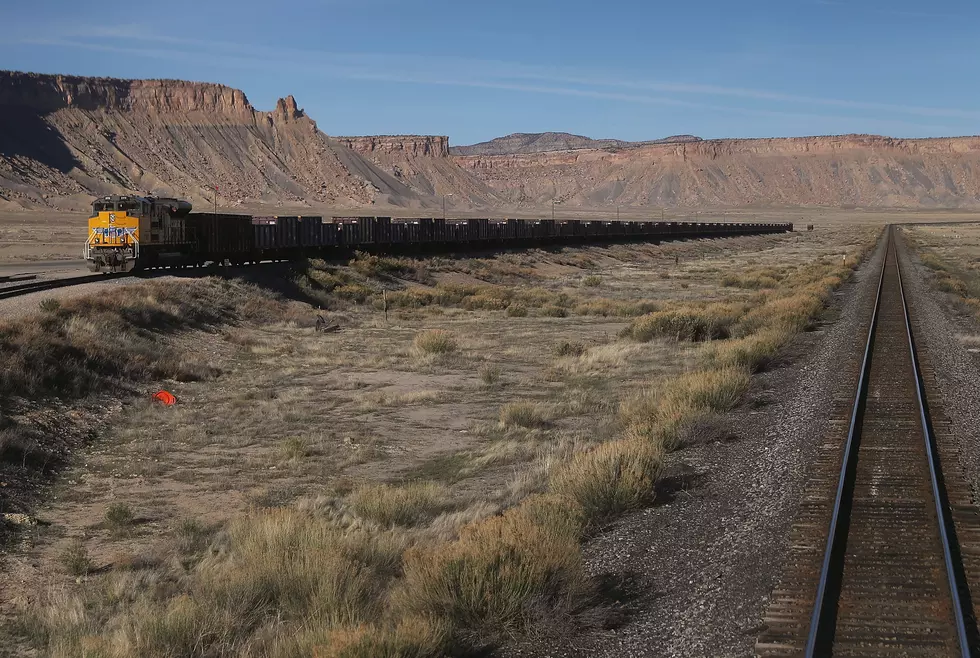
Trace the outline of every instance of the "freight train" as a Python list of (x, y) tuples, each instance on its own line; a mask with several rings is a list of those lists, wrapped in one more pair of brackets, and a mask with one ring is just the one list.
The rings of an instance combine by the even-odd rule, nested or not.
[(115, 195), (98, 198), (94, 203), (84, 255), (92, 271), (109, 273), (158, 268), (232, 264), (237, 265), (273, 260), (292, 260), (307, 256), (338, 257), (356, 251), (402, 253), (609, 242), (646, 241), (791, 232), (793, 224), (572, 220), (568, 221), (501, 219), (394, 219), (387, 217), (254, 216), (242, 214), (194, 213), (189, 202), (172, 198)]

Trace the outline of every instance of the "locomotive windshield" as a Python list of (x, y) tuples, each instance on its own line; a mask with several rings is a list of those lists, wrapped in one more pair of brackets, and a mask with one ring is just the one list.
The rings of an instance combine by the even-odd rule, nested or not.
[(134, 214), (139, 214), (141, 207), (141, 203), (139, 200), (125, 199), (102, 199), (94, 202), (93, 207), (94, 212), (111, 211), (125, 211)]

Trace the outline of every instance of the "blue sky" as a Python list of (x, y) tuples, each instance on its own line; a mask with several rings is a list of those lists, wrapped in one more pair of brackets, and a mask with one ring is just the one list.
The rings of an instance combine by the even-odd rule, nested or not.
[(168, 0), (146, 4), (127, 0), (0, 0), (0, 19), (5, 38), (0, 44), (0, 69), (122, 77), (171, 78), (218, 82), (243, 89), (257, 109), (271, 109), (278, 98), (291, 93), (325, 133), (338, 135), (400, 133), (448, 134), (453, 144), (467, 144), (514, 132), (566, 131), (591, 136), (638, 140), (688, 132), (707, 138), (872, 133), (905, 137), (980, 134), (980, 88), (978, 84), (980, 4), (977, 0), (684, 0), (674, 1), (499, 0), (492, 2), (433, 0)]

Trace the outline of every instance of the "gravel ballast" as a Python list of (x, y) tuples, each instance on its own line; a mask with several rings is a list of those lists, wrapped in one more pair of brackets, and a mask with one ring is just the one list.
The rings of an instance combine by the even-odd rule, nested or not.
[(813, 331), (800, 335), (789, 349), (783, 366), (757, 376), (743, 405), (699, 431), (693, 443), (672, 454), (655, 506), (624, 517), (584, 547), (588, 571), (604, 580), (620, 583), (626, 619), (617, 629), (569, 633), (567, 628), (545, 629), (529, 641), (510, 646), (503, 654), (514, 656), (751, 656), (773, 587), (778, 583), (793, 521), (804, 491), (808, 468), (828, 430), (834, 396), (853, 396), (854, 383), (840, 366), (842, 354), (864, 349), (859, 327), (870, 314), (883, 255), (880, 245), (871, 258), (834, 296), (828, 316), (839, 316)]
[(930, 364), (934, 371), (939, 393), (945, 417), (951, 424), (950, 431), (957, 439), (961, 464), (977, 499), (977, 484), (980, 480), (980, 351), (977, 351), (980, 328), (972, 315), (960, 312), (951, 296), (935, 289), (931, 282), (934, 274), (920, 263), (918, 258), (907, 246), (899, 251), (906, 293), (919, 330), (915, 337), (917, 344), (926, 350)]

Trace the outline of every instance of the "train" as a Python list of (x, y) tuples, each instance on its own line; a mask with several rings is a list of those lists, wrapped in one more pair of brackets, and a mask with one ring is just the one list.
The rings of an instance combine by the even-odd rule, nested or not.
[(580, 244), (596, 242), (648, 241), (777, 233), (793, 231), (793, 223), (730, 223), (586, 220), (461, 219), (368, 217), (272, 216), (220, 213), (194, 213), (192, 204), (182, 199), (131, 195), (113, 195), (96, 198), (88, 224), (88, 236), (84, 246), (84, 257), (91, 271), (109, 273), (170, 267), (198, 267), (208, 265), (241, 265), (269, 261), (294, 260), (305, 257), (340, 257), (357, 251), (404, 254), (498, 248)]

